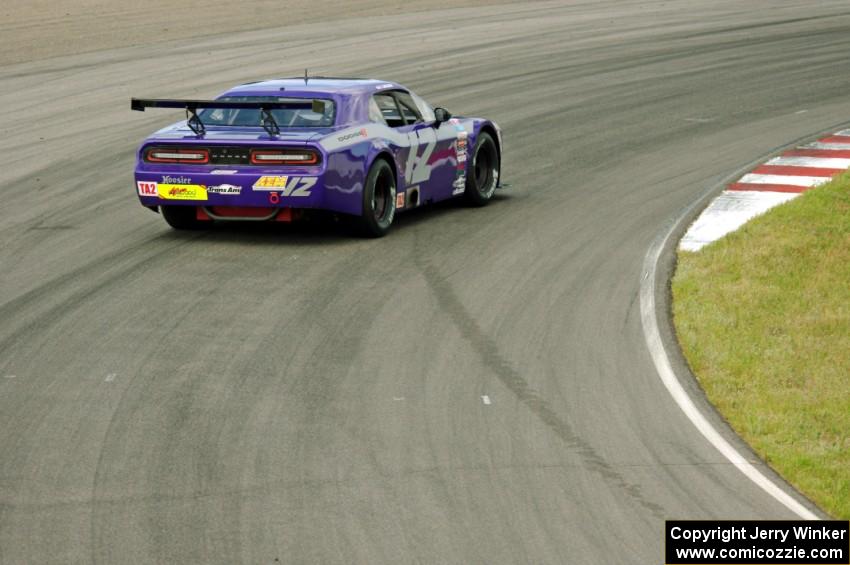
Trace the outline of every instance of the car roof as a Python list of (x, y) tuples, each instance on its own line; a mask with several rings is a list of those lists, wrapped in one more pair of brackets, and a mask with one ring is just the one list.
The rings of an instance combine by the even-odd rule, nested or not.
[(287, 92), (293, 93), (334, 94), (364, 94), (387, 89), (406, 89), (397, 83), (372, 79), (323, 77), (286, 78), (246, 83), (230, 89), (223, 96), (236, 95), (280, 95)]
[(369, 121), (368, 114), (368, 105), (364, 103), (373, 93), (389, 90), (409, 90), (397, 83), (372, 79), (324, 77), (286, 78), (248, 83), (237, 86), (221, 94), (220, 97), (241, 96), (253, 97), (266, 96), (305, 98), (315, 97), (333, 99), (336, 104), (336, 119), (335, 123), (337, 127)]

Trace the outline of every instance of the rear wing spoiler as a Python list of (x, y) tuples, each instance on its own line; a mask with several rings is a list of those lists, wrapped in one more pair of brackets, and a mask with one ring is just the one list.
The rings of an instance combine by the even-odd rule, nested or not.
[(219, 109), (255, 109), (261, 112), (261, 125), (271, 137), (279, 135), (280, 129), (271, 112), (278, 109), (306, 109), (318, 113), (322, 113), (324, 109), (322, 102), (317, 100), (293, 101), (234, 101), (179, 99), (145, 99), (131, 98), (131, 110), (144, 112), (146, 108), (166, 108), (185, 109), (187, 116), (187, 126), (197, 135), (202, 135), (206, 132), (204, 125), (198, 116), (197, 110), (210, 108)]

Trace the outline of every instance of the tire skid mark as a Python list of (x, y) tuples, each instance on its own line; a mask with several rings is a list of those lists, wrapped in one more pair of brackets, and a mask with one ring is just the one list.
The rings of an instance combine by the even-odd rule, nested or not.
[[(352, 362), (368, 352), (363, 348), (368, 340), (370, 331), (380, 323), (381, 308), (393, 293), (394, 279), (405, 277), (403, 259), (394, 265), (386, 263), (382, 266), (383, 291), (366, 293), (354, 302), (344, 315), (333, 320), (328, 332), (314, 347), (316, 352), (331, 353), (327, 361), (310, 365), (293, 382), (287, 390), (302, 399), (306, 406), (304, 424), (297, 432), (298, 457), (303, 460), (311, 460), (316, 439), (316, 430), (321, 430), (329, 415), (328, 411), (338, 402)], [(378, 264), (386, 251), (380, 244), (342, 261), (335, 266), (330, 277), (318, 287), (316, 294), (311, 300), (314, 305), (304, 309), (297, 323), (298, 328), (316, 321), (314, 312), (335, 300), (342, 304), (348, 303), (360, 284), (368, 284), (377, 273), (358, 273), (362, 264)], [(371, 475), (358, 480), (380, 484), (379, 502), (393, 508), (400, 517), (406, 496), (398, 482), (399, 475), (389, 471), (374, 448), (370, 448), (354, 427), (350, 419), (343, 420), (335, 434), (346, 436), (348, 443), (364, 445), (360, 460), (372, 470)], [(311, 516), (311, 508), (317, 500), (322, 500), (322, 488), (335, 488), (339, 491), (352, 477), (336, 478), (329, 482), (303, 476), (298, 478), (297, 498), (300, 512), (305, 516)], [(328, 540), (328, 544), (336, 547), (342, 559), (350, 545), (348, 526), (343, 518), (338, 519)], [(408, 520), (401, 517), (396, 525), (399, 544), (411, 551), (413, 547)], [(391, 242), (386, 238), (380, 242), (384, 245), (407, 246), (401, 238)], [(346, 330), (356, 324), (359, 330), (353, 335)], [(405, 472), (400, 476), (413, 476), (413, 473)]]
[[(119, 435), (116, 430), (123, 432), (132, 420), (131, 416), (137, 408), (137, 388), (149, 383), (140, 384), (140, 373), (137, 372), (129, 376), (127, 385), (121, 390), (120, 397), (111, 415), (100, 445), (96, 464), (92, 474), (91, 495), (83, 504), (89, 511), (89, 532), (91, 563), (110, 562), (110, 559), (100, 559), (97, 552), (97, 547), (109, 547), (109, 543), (101, 533), (102, 528), (99, 524), (104, 507), (118, 506), (125, 507), (135, 501), (143, 506), (168, 500), (196, 501), (215, 496), (205, 489), (197, 489), (191, 493), (178, 495), (157, 493), (132, 497), (106, 496), (102, 494), (103, 486), (108, 478), (106, 457), (108, 452), (107, 445), (113, 435)], [(204, 375), (198, 374), (183, 383), (179, 393), (175, 395), (181, 408), (172, 411), (176, 419), (167, 425), (175, 428), (185, 422), (177, 421), (184, 417), (191, 403), (192, 389)], [(149, 517), (151, 535), (161, 547), (163, 531), (158, 526), (158, 520)], [(183, 321), (184, 315), (176, 315), (171, 319), (162, 335), (170, 335)], [(167, 339), (163, 336), (147, 354), (145, 363), (159, 354), (161, 344)], [(199, 295), (195, 304), (204, 299)], [(235, 493), (223, 492), (225, 496)]]
[[(45, 298), (52, 297), (69, 286), (82, 288), (61, 299), (58, 304), (52, 305), (29, 321), (18, 327), (8, 335), (0, 340), (0, 354), (6, 353), (18, 343), (26, 339), (33, 334), (42, 332), (51, 321), (61, 319), (67, 314), (83, 306), (88, 299), (157, 262), (184, 246), (182, 241), (175, 241), (171, 246), (151, 248), (151, 241), (144, 241), (130, 247), (118, 250), (65, 274), (59, 276), (0, 306), (0, 319), (13, 320), (18, 317), (29, 308), (38, 305)], [(144, 257), (126, 266), (117, 269), (111, 266), (144, 248), (151, 250)], [(108, 273), (100, 282), (86, 286), (85, 281), (89, 280), (102, 273)]]
[(520, 374), (501, 353), (495, 340), (485, 333), (464, 305), (450, 284), (428, 260), (417, 259), (417, 262), (440, 307), (450, 318), (481, 359), (482, 364), (493, 372), (496, 376), (533, 414), (556, 434), (566, 446), (579, 455), (588, 469), (616, 488), (623, 491), (635, 502), (659, 519), (663, 519), (666, 514), (662, 506), (647, 499), (640, 486), (629, 482), (586, 441), (576, 434), (571, 427), (551, 406)]
[[(382, 297), (375, 296), (360, 304), (350, 312), (350, 317), (363, 323), (357, 338), (350, 341), (346, 325), (322, 313), (333, 300), (346, 300), (345, 292), (354, 282), (349, 274), (355, 272), (364, 260), (380, 253), (379, 248), (368, 253), (355, 253), (340, 261), (314, 285), (298, 318), (283, 317), (267, 338), (243, 353), (264, 367), (283, 367), (284, 374), (290, 370), (297, 348), (286, 359), (279, 359), (276, 345), (285, 328), (321, 323), (327, 324), (329, 332), (314, 348), (322, 362), (309, 366), (289, 379), (270, 378), (259, 379), (254, 371), (241, 371), (233, 387), (245, 396), (259, 398), (281, 393), (298, 395), (308, 407), (306, 423), (299, 429), (299, 445), (312, 445), (311, 437), (338, 397), (337, 390), (332, 386), (344, 371), (349, 358), (357, 355), (365, 338), (365, 331), (374, 321), (363, 322), (365, 313), (375, 312)], [(116, 462), (107, 458), (114, 444), (125, 441), (128, 427), (132, 425), (134, 414), (141, 410), (138, 391), (156, 386), (158, 377), (143, 379), (135, 374), (130, 376), (104, 434), (92, 482), (92, 498), (85, 504), (90, 507), (90, 554), (92, 563), (110, 562), (109, 554), (101, 549), (109, 546), (108, 527), (114, 523), (115, 514), (128, 506), (140, 505), (145, 506), (174, 501), (204, 501), (232, 498), (235, 504), (240, 504), (245, 495), (263, 499), (277, 489), (293, 490), (293, 496), (302, 502), (302, 511), (306, 513), (312, 505), (309, 494), (324, 486), (339, 484), (340, 480), (326, 481), (301, 477), (287, 481), (260, 484), (246, 488), (222, 490), (216, 474), (205, 476), (198, 488), (192, 492), (176, 494), (165, 491), (131, 497), (116, 497), (110, 489), (115, 476), (111, 468)], [(185, 417), (197, 393), (197, 388), (207, 377), (201, 373), (185, 378), (166, 416), (169, 429), (180, 430), (186, 426)], [(162, 515), (153, 510), (145, 519), (147, 531), (157, 547), (165, 547)], [(168, 476), (171, 463), (168, 457), (170, 444), (166, 442), (161, 452), (165, 454), (150, 463), (155, 476)], [(247, 417), (231, 417), (227, 422), (232, 434), (235, 427), (243, 428), (249, 422)], [(384, 474), (374, 456), (375, 477), (382, 478)], [(329, 356), (321, 352), (334, 352), (341, 340), (345, 350)], [(202, 451), (215, 452), (217, 448), (214, 444), (207, 444)], [(158, 355), (158, 348), (154, 348), (147, 357), (152, 358)], [(200, 470), (209, 474), (210, 467), (201, 465)], [(368, 481), (370, 477), (359, 477), (351, 480)], [(177, 327), (182, 321), (177, 319), (171, 327)]]
[(751, 24), (735, 25), (725, 27), (721, 27), (691, 34), (692, 37), (701, 37), (733, 32), (750, 31), (798, 23), (826, 20), (831, 22), (837, 18), (850, 15), (850, 12), (840, 13), (825, 15), (789, 18)]
[[(11, 319), (14, 315), (33, 304), (40, 302), (44, 297), (54, 295), (64, 287), (91, 276), (99, 271), (103, 271), (116, 264), (121, 258), (125, 258), (140, 250), (148, 248), (158, 240), (164, 240), (171, 239), (170, 234), (164, 234), (154, 238), (142, 241), (130, 246), (118, 249), (102, 256), (101, 257), (47, 281), (40, 285), (0, 305), (0, 319)], [(159, 249), (151, 253), (157, 254)]]

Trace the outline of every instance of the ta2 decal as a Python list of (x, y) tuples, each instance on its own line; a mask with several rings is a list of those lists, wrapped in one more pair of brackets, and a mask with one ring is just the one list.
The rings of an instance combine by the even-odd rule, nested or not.
[(139, 196), (152, 196), (154, 197), (158, 196), (157, 187), (157, 183), (155, 182), (137, 181), (137, 188)]

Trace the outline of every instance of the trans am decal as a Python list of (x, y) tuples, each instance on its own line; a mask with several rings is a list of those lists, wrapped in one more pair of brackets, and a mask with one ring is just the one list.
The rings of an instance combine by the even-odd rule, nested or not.
[(207, 193), (210, 194), (237, 195), (241, 194), (241, 187), (239, 186), (228, 184), (220, 184), (222, 185), (208, 186), (206, 187)]

